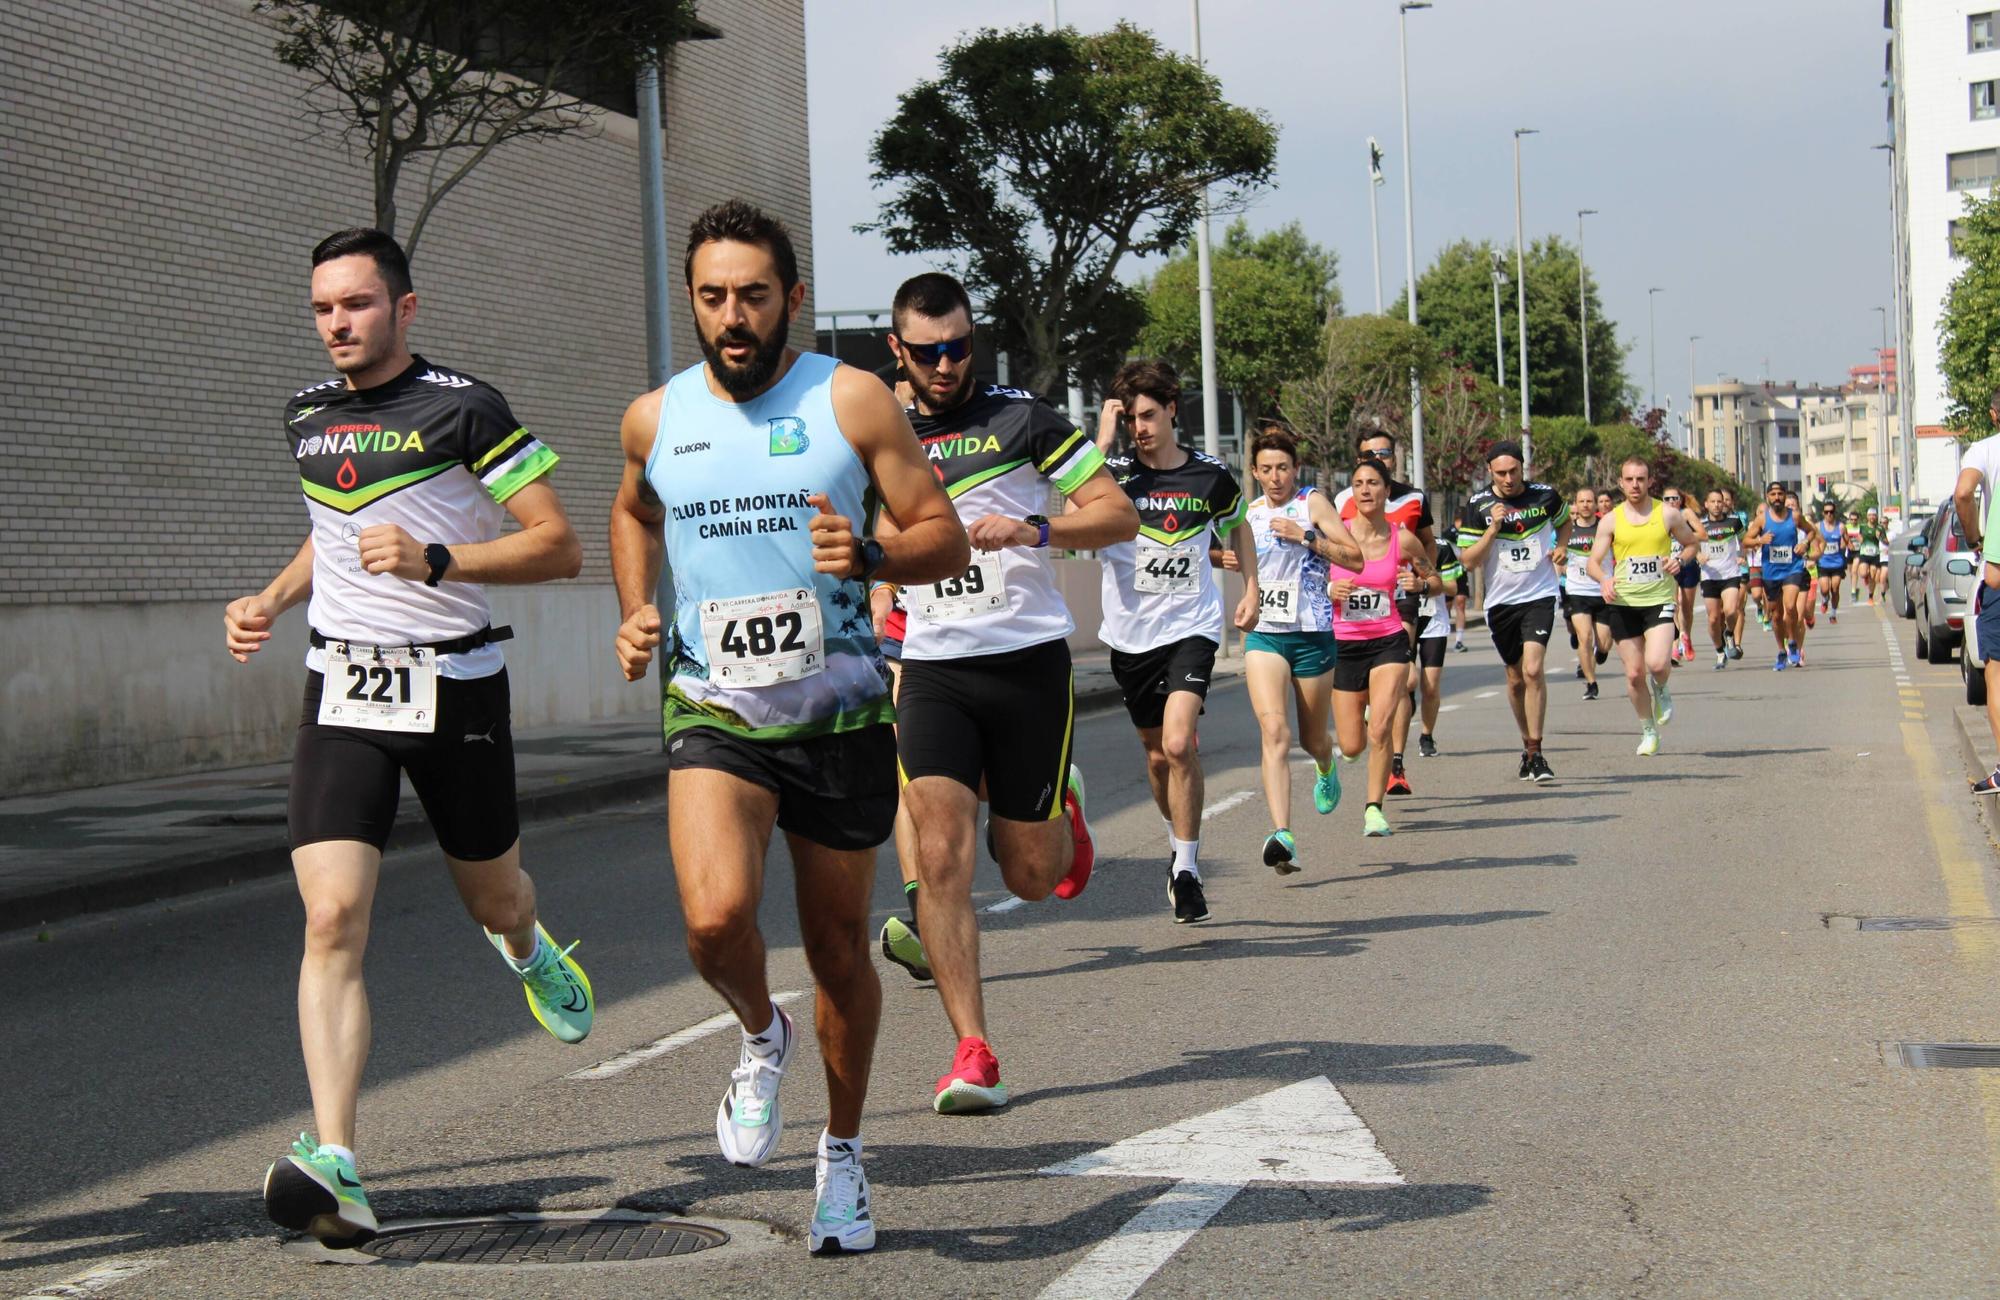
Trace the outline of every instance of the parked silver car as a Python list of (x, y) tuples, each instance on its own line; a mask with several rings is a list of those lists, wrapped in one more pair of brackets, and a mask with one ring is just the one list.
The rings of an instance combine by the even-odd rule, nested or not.
[(1912, 559), (1905, 569), (1908, 598), (1915, 622), (1915, 649), (1918, 656), (1938, 664), (1952, 662), (1972, 611), (1973, 586), (1979, 581), (1976, 557), (1958, 524), (1954, 507), (1948, 502), (1937, 508), (1923, 534), (1910, 543)]
[(1916, 562), (1910, 551), (1910, 543), (1925, 533), (1932, 518), (1928, 512), (1909, 525), (1898, 525), (1889, 538), (1889, 583), (1888, 594), (1889, 606), (1899, 616), (1906, 619), (1914, 617), (1914, 609), (1909, 600), (1907, 565)]

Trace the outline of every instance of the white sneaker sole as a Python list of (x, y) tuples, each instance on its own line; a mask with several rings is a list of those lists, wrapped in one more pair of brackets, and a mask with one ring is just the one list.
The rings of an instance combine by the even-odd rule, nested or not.
[(833, 1255), (871, 1251), (876, 1244), (876, 1235), (873, 1223), (869, 1222), (845, 1225), (837, 1229), (822, 1231), (816, 1226), (809, 1228), (808, 1240), (809, 1252), (814, 1255)]
[(950, 1085), (938, 1091), (934, 1098), (934, 1110), (940, 1114), (963, 1114), (980, 1112), (1004, 1107), (1009, 1100), (1007, 1086), (1003, 1083), (987, 1088), (962, 1080), (954, 1080)]

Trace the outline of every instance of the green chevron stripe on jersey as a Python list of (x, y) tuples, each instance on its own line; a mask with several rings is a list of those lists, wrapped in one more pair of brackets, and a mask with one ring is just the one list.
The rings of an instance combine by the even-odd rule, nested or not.
[(415, 470), (368, 484), (346, 492), (316, 484), (301, 478), (301, 489), (307, 497), (342, 513), (350, 514), (398, 490), (426, 480), (454, 468), (454, 463), (447, 462)]
[(1209, 557), (1210, 532), (1224, 545), (1231, 530), (1243, 521), (1248, 503), (1225, 463), (1183, 445), (1174, 449), (1182, 461), (1170, 468), (1156, 468), (1133, 456), (1106, 460), (1107, 471), (1132, 502), (1140, 519), (1139, 539), (1100, 548), (1102, 621), (1098, 638), (1114, 650), (1137, 655), (1193, 636), (1221, 642), (1225, 610)]

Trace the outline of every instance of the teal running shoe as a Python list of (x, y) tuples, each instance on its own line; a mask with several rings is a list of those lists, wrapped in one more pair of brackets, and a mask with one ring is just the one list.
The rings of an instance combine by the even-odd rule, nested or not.
[[(592, 1029), (594, 1017), (594, 996), (587, 975), (569, 954), (578, 943), (559, 949), (538, 921), (536, 930), (540, 943), (535, 961), (527, 970), (516, 970), (524, 985), (524, 995), (537, 1021), (560, 1041), (571, 1044), (582, 1041)], [(487, 934), (494, 947), (507, 957), (502, 935)]]
[(1338, 807), (1342, 792), (1336, 766), (1330, 765), (1326, 770), (1318, 770), (1315, 764), (1317, 774), (1313, 789), (1313, 797), (1316, 810), (1320, 815), (1330, 814)]
[(1674, 707), (1669, 685), (1662, 684), (1656, 688), (1653, 703), (1653, 709), (1656, 725), (1663, 728), (1672, 721), (1674, 714)]
[(1378, 808), (1371, 805), (1364, 812), (1364, 837), (1384, 837), (1392, 834), (1391, 828), (1383, 812)]
[(1294, 837), (1287, 829), (1280, 828), (1273, 831), (1263, 844), (1263, 862), (1281, 875), (1293, 874), (1301, 870), (1295, 859), (1296, 848)]
[(302, 1132), (291, 1153), (269, 1166), (263, 1188), (267, 1212), (272, 1221), (289, 1230), (308, 1233), (330, 1248), (341, 1249), (362, 1245), (377, 1235), (379, 1225), (352, 1163), (346, 1157), (324, 1150), (309, 1133)]
[(933, 978), (921, 940), (914, 926), (899, 917), (890, 916), (881, 931), (881, 951), (886, 959), (903, 968), (916, 980), (928, 982)]

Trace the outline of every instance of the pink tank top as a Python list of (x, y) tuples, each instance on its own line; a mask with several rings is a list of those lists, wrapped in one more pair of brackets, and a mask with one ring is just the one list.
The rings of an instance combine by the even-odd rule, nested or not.
[(1404, 632), (1402, 621), (1395, 607), (1395, 596), (1400, 559), (1400, 524), (1391, 520), (1387, 550), (1380, 559), (1367, 561), (1359, 573), (1329, 564), (1329, 585), (1345, 579), (1354, 579), (1357, 585), (1344, 601), (1336, 603), (1334, 630), (1337, 641), (1366, 641)]

